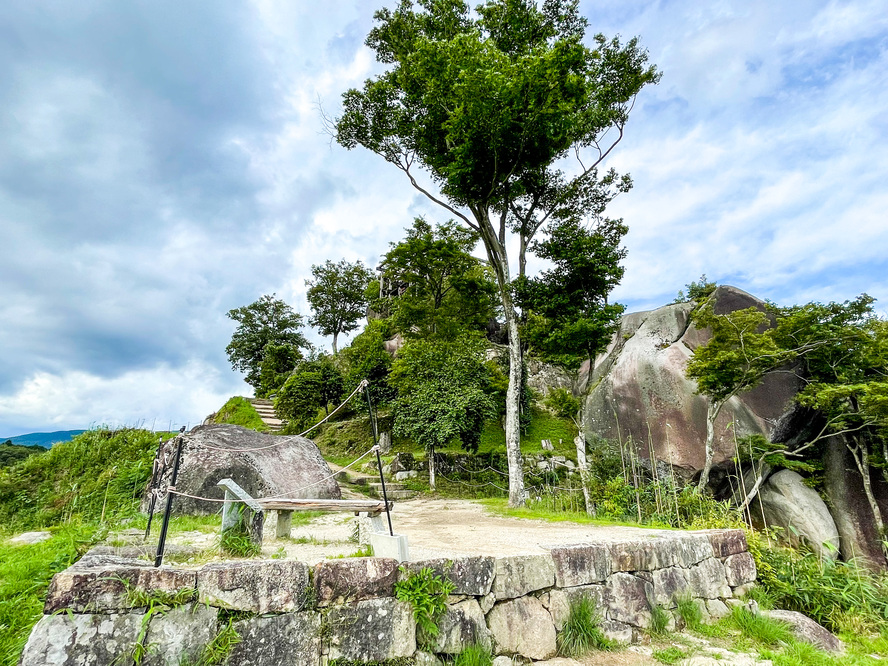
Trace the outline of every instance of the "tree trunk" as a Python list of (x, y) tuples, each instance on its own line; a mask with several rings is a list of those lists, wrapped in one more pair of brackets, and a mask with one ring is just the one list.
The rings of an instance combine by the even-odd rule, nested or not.
[(586, 456), (586, 442), (585, 435), (581, 427), (580, 431), (575, 440), (578, 467), (584, 498), (586, 513), (591, 516), (596, 516), (595, 508), (591, 501), (589, 490), (589, 475)]
[(872, 511), (876, 528), (880, 539), (882, 550), (888, 560), (888, 547), (885, 540), (886, 536), (885, 527), (880, 508), (874, 494), (870, 475), (869, 456), (868, 448), (866, 444), (860, 441), (859, 437), (850, 437), (846, 439), (846, 444), (852, 440), (856, 443), (854, 447), (848, 446), (862, 479), (862, 483), (866, 497)]
[(509, 506), (513, 507), (522, 506), (525, 502), (522, 457), (520, 449), (520, 394), (522, 382), (522, 360), (517, 317), (511, 306), (511, 298), (506, 311), (506, 317), (509, 333), (509, 380), (506, 397), (506, 415), (505, 432), (509, 477)]
[(429, 478), (429, 484), (432, 491), (436, 490), (436, 465), (435, 461), (434, 448), (430, 448), (427, 453), (428, 458)]
[(334, 332), (333, 335), (332, 346), (334, 357), (337, 353), (337, 346), (338, 332)]
[(705, 462), (697, 488), (697, 492), (700, 493), (704, 490), (708, 483), (714, 455), (715, 422), (717, 418), (724, 401), (710, 399), (709, 405), (707, 409), (707, 432), (705, 444)]
[(522, 459), (520, 448), (520, 395), (523, 370), (518, 318), (512, 301), (508, 257), (505, 246), (494, 228), (487, 210), (482, 208), (473, 209), (491, 266), (495, 273), (509, 336), (509, 379), (506, 397), (505, 435), (509, 477), (509, 507), (523, 506), (525, 498)]

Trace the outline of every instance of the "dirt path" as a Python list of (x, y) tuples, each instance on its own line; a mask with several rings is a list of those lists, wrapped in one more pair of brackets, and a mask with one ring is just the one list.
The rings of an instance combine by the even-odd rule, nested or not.
[(481, 504), (465, 500), (416, 499), (396, 503), (392, 515), (393, 528), (396, 533), (407, 535), (412, 560), (453, 555), (509, 555), (546, 553), (552, 546), (597, 542), (611, 542), (669, 533), (663, 530), (655, 530), (633, 527), (585, 525), (497, 516), (487, 512)]

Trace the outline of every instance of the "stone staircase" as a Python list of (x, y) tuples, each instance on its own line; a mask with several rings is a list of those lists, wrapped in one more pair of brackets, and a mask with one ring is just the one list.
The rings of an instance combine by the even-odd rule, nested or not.
[[(345, 470), (331, 463), (327, 463), (336, 474), (336, 480), (361, 487), (369, 496), (379, 499), (383, 498), (382, 487), (378, 476), (352, 470)], [(389, 501), (409, 499), (416, 496), (416, 492), (409, 489), (403, 484), (386, 480), (386, 494)]]
[(250, 401), (262, 420), (268, 428), (269, 432), (275, 433), (280, 432), (283, 426), (283, 421), (277, 417), (272, 400), (266, 399), (252, 398)]

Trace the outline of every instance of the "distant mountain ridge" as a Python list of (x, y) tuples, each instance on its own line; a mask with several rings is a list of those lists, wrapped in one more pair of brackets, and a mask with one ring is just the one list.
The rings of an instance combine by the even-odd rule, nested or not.
[(21, 435), (5, 437), (0, 436), (0, 444), (9, 440), (14, 444), (25, 446), (39, 446), (49, 449), (53, 444), (68, 441), (86, 430), (69, 430), (67, 431), (59, 431), (44, 433), (30, 433)]

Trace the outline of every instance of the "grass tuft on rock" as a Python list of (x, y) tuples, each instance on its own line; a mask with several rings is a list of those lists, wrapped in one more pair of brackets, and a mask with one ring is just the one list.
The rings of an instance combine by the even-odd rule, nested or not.
[(601, 618), (592, 599), (586, 598), (582, 598), (571, 601), (570, 605), (569, 616), (557, 638), (558, 653), (566, 657), (580, 657), (594, 650), (610, 650), (616, 647), (616, 643), (605, 637), (599, 626)]

